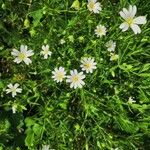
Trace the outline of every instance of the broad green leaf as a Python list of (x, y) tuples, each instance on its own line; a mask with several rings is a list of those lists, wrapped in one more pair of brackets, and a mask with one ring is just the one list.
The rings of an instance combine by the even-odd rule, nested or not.
[(29, 150), (30, 148), (31, 147), (34, 145), (34, 139), (35, 141), (34, 137), (34, 133), (32, 129), (31, 129), (29, 130), (28, 130), (25, 140), (25, 145), (28, 146)]
[(41, 9), (38, 10), (33, 12), (30, 12), (30, 17), (33, 17), (33, 25), (34, 27), (38, 26), (39, 22), (40, 24), (40, 19), (42, 18), (43, 14), (43, 10)]
[(42, 126), (38, 124), (34, 124), (33, 129), (34, 133), (39, 137), (40, 137), (43, 127)]
[(32, 119), (28, 117), (28, 118), (25, 119), (26, 126), (29, 127), (35, 124), (35, 120)]

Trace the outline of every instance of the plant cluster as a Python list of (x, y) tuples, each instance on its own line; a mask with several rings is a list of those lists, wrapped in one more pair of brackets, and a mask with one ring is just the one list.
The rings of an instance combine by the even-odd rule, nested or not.
[(149, 110), (150, 104), (150, 47), (149, 35), (150, 31), (149, 14), (150, 1), (133, 0), (129, 1), (123, 0), (87, 0), (56, 0), (41, 0), (37, 1), (31, 0), (13, 0), (5, 1), (1, 0), (0, 17), (2, 21), (0, 23), (0, 62), (1, 66), (0, 71), (0, 92), (1, 96), (0, 105), (0, 150), (48, 150), (52, 149), (59, 150), (127, 150), (148, 150), (150, 147), (150, 122), (149, 124), (150, 114)]

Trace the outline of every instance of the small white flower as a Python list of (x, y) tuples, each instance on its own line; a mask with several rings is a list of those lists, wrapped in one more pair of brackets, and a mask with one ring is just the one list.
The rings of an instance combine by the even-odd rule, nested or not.
[(74, 88), (74, 89), (78, 88), (82, 88), (82, 86), (86, 84), (85, 83), (83, 80), (85, 78), (85, 74), (84, 76), (83, 72), (79, 72), (79, 74), (76, 69), (72, 70), (70, 72), (71, 75), (66, 77), (69, 78), (65, 81), (71, 83), (70, 86), (70, 88)]
[(63, 39), (61, 39), (60, 41), (60, 45), (61, 43), (63, 45), (66, 41)]
[(12, 112), (15, 113), (16, 113), (17, 109), (17, 105), (15, 104), (13, 104), (12, 108)]
[(82, 59), (81, 62), (82, 64), (80, 66), (84, 72), (85, 70), (87, 74), (88, 73), (92, 73), (95, 68), (96, 70), (96, 64), (98, 63), (94, 62), (94, 59), (92, 58), (86, 58), (86, 57)]
[(66, 76), (66, 72), (64, 68), (62, 67), (58, 67), (60, 68), (55, 68), (54, 71), (52, 71), (53, 76), (52, 77), (54, 80), (55, 81), (58, 83), (58, 82), (62, 82), (63, 80)]
[(107, 42), (106, 45), (108, 51), (110, 52), (114, 52), (114, 51), (116, 47), (116, 42), (114, 42), (111, 40)]
[(98, 25), (97, 27), (96, 25), (95, 33), (97, 36), (98, 37), (103, 37), (101, 36), (106, 35), (106, 27), (102, 25)]
[(6, 89), (6, 93), (9, 94), (7, 93), (12, 93), (12, 97), (14, 97), (18, 94), (16, 93), (21, 93), (22, 91), (22, 89), (17, 87), (19, 87), (19, 84), (17, 83), (13, 85), (11, 83), (7, 85), (8, 89)]
[(118, 59), (119, 57), (119, 55), (114, 53), (110, 53), (111, 57), (110, 58), (111, 61), (114, 61)]
[(15, 49), (12, 49), (14, 50), (10, 53), (17, 58), (14, 59), (14, 63), (15, 62), (18, 64), (23, 61), (28, 65), (33, 62), (27, 57), (33, 56), (31, 55), (34, 55), (33, 50), (27, 50), (27, 46), (25, 45), (21, 45), (20, 47), (20, 51), (19, 51)]
[(44, 55), (44, 59), (47, 59), (49, 57), (47, 56), (51, 56), (52, 52), (50, 51), (49, 50), (49, 45), (43, 46), (45, 45), (42, 46), (43, 52), (42, 50), (40, 54)]
[(43, 145), (42, 149), (40, 150), (51, 150), (49, 148), (51, 147), (48, 145)]
[(88, 2), (87, 6), (90, 12), (91, 11), (95, 13), (98, 13), (102, 10), (101, 5), (98, 1), (97, 3), (97, 0), (88, 0)]
[(138, 25), (142, 24), (146, 24), (147, 20), (146, 22), (146, 17), (144, 16), (135, 17), (137, 11), (137, 7), (135, 5), (133, 6), (130, 5), (128, 10), (125, 8), (123, 8), (123, 10), (119, 12), (121, 17), (125, 20), (120, 26), (119, 28), (122, 29), (123, 32), (128, 30), (129, 27), (133, 30), (135, 34), (141, 33), (141, 30), (139, 26)]
[(134, 98), (130, 96), (128, 100), (128, 102), (129, 104), (136, 103), (136, 101), (132, 99)]

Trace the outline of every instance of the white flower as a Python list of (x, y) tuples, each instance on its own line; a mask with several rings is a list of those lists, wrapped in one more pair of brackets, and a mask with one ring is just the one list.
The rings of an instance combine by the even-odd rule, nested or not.
[(61, 39), (60, 42), (60, 44), (64, 44), (66, 41), (63, 39)]
[(110, 58), (111, 61), (114, 61), (118, 59), (119, 57), (119, 55), (114, 53), (110, 53), (111, 57)]
[(94, 62), (94, 59), (92, 58), (86, 58), (86, 57), (82, 59), (81, 62), (82, 64), (80, 66), (84, 72), (85, 70), (87, 74), (88, 73), (92, 73), (95, 68), (96, 70), (96, 64), (98, 63)]
[(122, 29), (123, 32), (128, 30), (129, 27), (133, 30), (135, 34), (141, 33), (141, 30), (139, 26), (137, 25), (144, 24), (148, 21), (146, 21), (146, 17), (144, 16), (135, 17), (137, 11), (137, 7), (135, 5), (133, 6), (130, 5), (128, 10), (125, 8), (123, 8), (123, 10), (119, 12), (121, 17), (125, 20), (120, 26), (119, 28)]
[(12, 108), (12, 112), (15, 113), (16, 113), (17, 109), (17, 105), (15, 104), (13, 104)]
[(35, 55), (34, 54), (32, 50), (27, 50), (27, 46), (25, 45), (21, 45), (20, 47), (20, 51), (19, 51), (15, 49), (12, 49), (14, 50), (10, 53), (17, 58), (14, 59), (14, 63), (15, 62), (18, 64), (23, 61), (28, 65), (33, 62), (27, 57), (33, 56), (31, 55)]
[(55, 81), (58, 83), (58, 82), (62, 82), (63, 80), (66, 76), (66, 72), (64, 68), (62, 67), (58, 67), (60, 68), (55, 68), (54, 71), (52, 71), (53, 76), (52, 77), (54, 80)]
[(49, 54), (50, 57), (52, 53), (53, 52), (49, 51), (49, 45), (43, 46), (45, 45), (42, 46), (43, 52), (42, 50), (40, 54), (44, 55), (44, 59), (47, 59)]
[(116, 47), (116, 42), (114, 42), (111, 40), (107, 42), (106, 45), (108, 51), (110, 52), (114, 52), (114, 51)]
[(128, 103), (131, 104), (136, 102), (136, 101), (132, 99), (134, 98), (130, 96), (128, 100)]
[(6, 89), (6, 93), (9, 94), (7, 93), (12, 93), (12, 97), (14, 97), (18, 94), (16, 93), (21, 93), (22, 91), (22, 89), (17, 87), (19, 87), (19, 84), (17, 83), (13, 85), (11, 84), (9, 84), (7, 85), (8, 89)]
[(70, 72), (71, 75), (66, 77), (69, 78), (65, 81), (71, 83), (70, 86), (70, 88), (75, 88), (75, 90), (78, 86), (78, 88), (82, 88), (82, 86), (86, 84), (85, 83), (83, 80), (85, 78), (85, 74), (84, 76), (83, 72), (79, 72), (79, 74), (76, 69), (72, 70)]
[(49, 150), (50, 146), (48, 145), (43, 145), (42, 149), (40, 150)]
[(88, 0), (88, 2), (87, 6), (89, 10), (89, 11), (93, 11), (94, 13), (98, 13), (102, 10), (101, 5), (98, 1), (97, 3), (97, 0)]
[(96, 33), (97, 37), (103, 37), (101, 36), (106, 35), (106, 27), (102, 25), (98, 25), (95, 30), (95, 35)]

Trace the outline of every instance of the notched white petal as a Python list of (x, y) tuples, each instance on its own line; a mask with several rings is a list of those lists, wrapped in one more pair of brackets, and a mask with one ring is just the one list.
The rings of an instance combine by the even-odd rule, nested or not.
[(134, 24), (132, 25), (131, 26), (131, 27), (135, 34), (137, 34), (141, 33), (141, 30), (139, 26), (135, 24)]
[(136, 17), (134, 20), (134, 23), (137, 24), (146, 24), (147, 20), (146, 21), (146, 16), (138, 16), (140, 17)]

